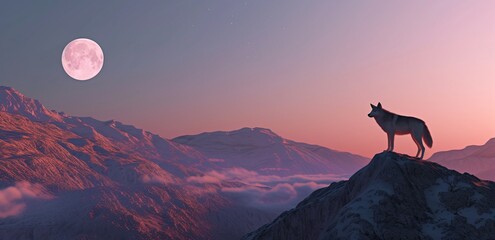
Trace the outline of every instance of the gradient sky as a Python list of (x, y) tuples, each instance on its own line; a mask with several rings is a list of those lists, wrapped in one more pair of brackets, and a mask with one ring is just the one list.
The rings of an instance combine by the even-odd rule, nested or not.
[[(0, 10), (0, 84), (14, 87), (28, 96), (38, 99), (49, 108), (79, 116), (91, 116), (103, 120), (114, 119), (140, 127), (168, 138), (207, 131), (231, 130), (243, 127), (267, 127), (289, 139), (322, 145), (330, 148), (370, 156), (386, 148), (386, 136), (372, 119), (368, 119), (369, 103), (381, 101), (385, 108), (397, 113), (416, 116), (426, 121), (433, 135), (434, 147), (425, 154), (482, 143), (495, 136), (495, 1), (268, 1), (181, 1), (149, 1), (138, 5), (136, 1), (54, 1), (52, 3), (19, 1), (2, 2)], [(90, 38), (99, 43), (105, 54), (105, 63), (98, 77), (86, 82), (75, 81), (65, 74), (60, 62), (62, 50), (67, 43), (78, 37)], [(410, 137), (398, 137), (396, 150), (415, 155), (415, 146)]]

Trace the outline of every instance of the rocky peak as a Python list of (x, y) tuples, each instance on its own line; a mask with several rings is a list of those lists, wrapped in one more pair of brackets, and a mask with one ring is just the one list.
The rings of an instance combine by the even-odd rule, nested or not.
[(62, 116), (55, 112), (48, 109), (42, 105), (39, 101), (25, 96), (21, 93), (13, 88), (4, 86), (0, 86), (0, 111), (7, 112), (13, 114), (21, 115), (35, 121), (60, 121), (62, 118)]
[(317, 190), (291, 210), (284, 213), (271, 223), (246, 236), (245, 239), (458, 239), (466, 239), (474, 236), (478, 239), (495, 239), (495, 183), (481, 180), (467, 173), (462, 174), (431, 162), (418, 160), (394, 153), (382, 153), (376, 155), (370, 163), (355, 174), (347, 181), (334, 183), (327, 187)]

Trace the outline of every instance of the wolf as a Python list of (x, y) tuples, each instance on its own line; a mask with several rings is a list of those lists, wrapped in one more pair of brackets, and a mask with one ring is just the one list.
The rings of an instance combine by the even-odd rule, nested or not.
[(394, 139), (395, 135), (402, 135), (411, 134), (414, 141), (418, 148), (416, 158), (423, 159), (425, 148), (423, 144), (423, 140), (430, 149), (433, 143), (433, 140), (429, 130), (424, 121), (415, 117), (403, 116), (393, 113), (382, 108), (380, 101), (377, 106), (370, 104), (372, 109), (367, 117), (374, 118), (383, 131), (387, 133), (388, 139), (388, 147), (386, 151), (393, 151), (394, 147)]

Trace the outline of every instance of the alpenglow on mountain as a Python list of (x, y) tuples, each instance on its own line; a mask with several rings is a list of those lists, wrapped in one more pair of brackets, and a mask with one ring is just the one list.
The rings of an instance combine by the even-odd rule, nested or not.
[[(89, 117), (68, 116), (46, 108), (38, 101), (25, 96), (18, 91), (8, 87), (0, 87), (0, 200), (0, 239), (236, 239), (270, 221), (280, 212), (276, 210), (290, 206), (321, 186), (320, 181), (333, 182), (326, 175), (314, 174), (315, 166), (335, 171), (338, 176), (342, 173), (350, 174), (367, 162), (365, 158), (345, 153), (331, 155), (332, 150), (317, 146), (292, 143), (275, 142), (271, 145), (266, 143), (275, 133), (264, 135), (260, 129), (242, 129), (231, 133), (243, 132), (246, 142), (242, 143), (242, 138), (231, 147), (222, 142), (213, 147), (213, 154), (204, 148), (165, 139), (157, 135), (117, 121), (102, 121)], [(233, 163), (253, 160), (251, 152), (264, 161), (263, 167), (282, 166), (288, 169), (281, 172), (264, 172), (257, 168), (246, 169)], [(300, 153), (275, 158), (272, 151), (263, 151), (267, 146), (290, 151), (297, 149)], [(290, 169), (302, 165), (305, 158), (310, 169)], [(282, 164), (294, 158), (300, 165)], [(239, 151), (238, 145), (249, 146), (249, 151)], [(351, 156), (350, 163), (344, 162), (339, 157)], [(258, 139), (259, 144), (249, 139)], [(286, 173), (298, 173), (293, 176)]]
[(365, 165), (370, 159), (349, 153), (336, 151), (320, 146), (297, 142), (283, 138), (277, 134), (268, 129), (262, 128), (245, 128), (235, 131), (223, 131), (211, 132), (194, 135), (183, 136), (172, 139), (173, 142), (183, 144), (194, 148), (205, 156), (218, 168), (238, 167), (254, 171), (265, 174), (287, 175), (300, 173), (311, 174), (321, 174), (325, 173), (342, 174), (346, 174), (350, 175)]

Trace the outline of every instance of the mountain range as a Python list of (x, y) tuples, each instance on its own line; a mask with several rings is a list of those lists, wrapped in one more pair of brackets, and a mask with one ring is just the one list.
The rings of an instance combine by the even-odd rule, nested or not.
[(345, 179), (368, 162), (366, 158), (325, 148), (284, 139), (268, 129), (256, 128), (246, 128), (229, 132), (206, 133), (194, 136), (184, 136), (169, 140), (160, 136), (114, 120), (102, 121), (87, 117), (74, 117), (48, 109), (38, 101), (27, 97), (14, 89), (0, 86), (0, 239), (235, 239), (271, 220), (282, 210), (293, 206), (312, 191), (336, 180)]
[[(242, 235), (246, 239), (466, 239), (474, 236), (478, 239), (493, 239), (495, 226), (494, 183), (483, 179), (494, 180), (495, 143), (493, 139), (481, 146), (469, 146), (464, 149), (436, 153), (426, 162), (393, 153), (382, 153), (375, 156), (371, 162), (365, 157), (286, 139), (267, 128), (243, 128), (232, 131), (221, 131), (182, 136), (169, 140), (144, 130), (114, 120), (102, 121), (89, 117), (77, 117), (50, 110), (36, 100), (32, 99), (9, 87), (0, 87), (0, 239), (239, 239)], [(454, 169), (450, 170), (438, 164)]]

